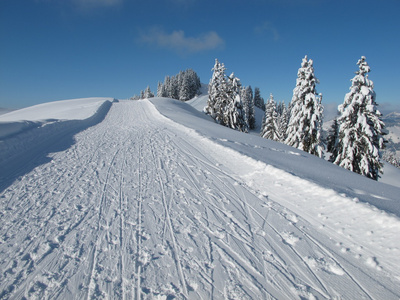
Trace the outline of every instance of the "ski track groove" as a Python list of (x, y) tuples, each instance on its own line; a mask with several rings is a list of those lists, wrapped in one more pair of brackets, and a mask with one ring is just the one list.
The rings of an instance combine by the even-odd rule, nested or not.
[(165, 211), (165, 217), (166, 221), (170, 234), (172, 242), (173, 248), (173, 254), (178, 272), (180, 279), (182, 291), (185, 298), (188, 298), (188, 293), (186, 285), (186, 281), (183, 273), (180, 256), (179, 254), (179, 250), (171, 220), (168, 204), (166, 199), (166, 195), (162, 179), (160, 174), (161, 170), (165, 170), (163, 169), (161, 160), (156, 156), (154, 152), (154, 147), (151, 152), (153, 156), (153, 159), (156, 165), (157, 172), (156, 176), (160, 186), (162, 194), (162, 203), (164, 207)]
[(142, 206), (142, 200), (143, 202), (142, 195), (143, 191), (141, 174), (142, 168), (142, 147), (140, 143), (138, 154), (139, 159), (138, 168), (138, 187), (139, 187), (138, 191), (137, 214), (137, 223), (136, 238), (137, 242), (136, 275), (137, 280), (136, 287), (136, 299), (139, 300), (141, 299), (141, 275), (142, 269), (141, 262), (139, 261), (142, 249), (141, 250), (142, 244)]
[[(348, 278), (356, 284), (365, 295), (367, 297), (370, 299), (375, 299), (370, 294), (363, 286), (362, 284), (357, 281), (353, 275), (337, 260), (330, 250), (329, 250), (320, 243), (315, 240), (311, 235), (306, 232), (300, 227), (295, 224), (297, 223), (292, 223), (293, 226), (305, 236), (308, 242), (309, 241), (315, 246), (319, 248), (325, 256), (327, 256), (333, 260), (341, 269), (348, 277)], [(304, 263), (310, 271), (314, 274), (314, 273), (309, 266), (299, 254), (295, 251), (293, 247), (289, 246), (299, 257)], [(278, 231), (277, 229), (273, 227), (270, 223), (267, 223), (269, 227), (271, 227), (275, 232), (277, 234), (283, 239), (282, 235)], [(278, 214), (280, 214), (284, 217), (280, 211), (272, 206), (269, 208), (273, 210)], [(297, 215), (293, 211), (286, 207), (284, 209), (294, 215)], [(258, 214), (259, 213), (254, 207), (250, 206), (252, 210)], [(327, 288), (323, 286), (327, 294), (328, 293)], [(265, 218), (263, 225), (264, 226), (267, 218)], [(274, 201), (275, 206), (280, 205), (275, 202)], [(351, 263), (346, 260), (347, 263), (351, 264)], [(329, 297), (325, 295), (326, 298), (330, 298)], [(318, 279), (319, 283), (321, 281)]]
[(124, 265), (124, 261), (123, 257), (124, 255), (122, 249), (123, 249), (124, 235), (124, 208), (123, 210), (124, 194), (123, 190), (124, 184), (123, 172), (126, 165), (126, 150), (125, 148), (123, 155), (123, 161), (121, 165), (120, 171), (119, 188), (119, 217), (120, 221), (119, 228), (119, 253), (119, 269), (120, 267), (119, 273), (121, 285), (122, 300), (125, 300), (125, 285), (124, 274), (125, 270)]
[[(354, 276), (350, 275), (348, 271), (343, 268), (339, 262), (335, 259), (331, 253), (328, 253), (326, 249), (321, 247), (321, 245), (317, 244), (308, 234), (299, 228), (295, 224), (294, 226), (300, 231), (317, 246), (325, 253), (337, 263), (351, 280), (360, 288), (368, 298), (372, 299), (369, 293), (363, 288), (361, 284), (354, 279)], [(320, 285), (323, 289), (323, 291), (313, 288), (324, 297), (328, 299), (330, 297), (326, 294), (329, 294), (327, 288), (323, 282), (302, 257), (291, 245), (288, 245), (292, 251), (293, 251), (306, 267), (315, 278)], [(241, 203), (243, 211), (247, 211), (247, 215), (252, 220), (251, 224), (257, 224), (250, 211), (250, 208), (257, 213), (259, 212), (255, 208), (250, 205), (245, 201)], [(213, 167), (216, 171), (220, 172), (224, 176), (233, 180), (237, 180), (227, 173), (203, 160), (201, 160), (196, 157), (202, 163), (209, 166)], [(239, 198), (245, 199), (245, 195), (240, 196), (237, 192), (232, 190), (220, 176), (216, 176), (217, 179)], [(282, 240), (284, 240), (280, 232), (270, 224), (268, 224)], [(254, 236), (251, 230), (251, 226), (252, 225), (248, 224), (250, 233), (254, 242)], [(186, 150), (181, 145), (181, 149), (188, 154)], [(266, 218), (264, 218), (264, 222), (262, 226), (263, 228), (266, 222)], [(187, 154), (187, 157), (191, 158), (191, 156)], [(188, 167), (184, 168), (189, 171)], [(277, 209), (275, 213), (279, 213)], [(192, 176), (187, 176), (192, 179)], [(233, 234), (232, 237), (237, 237)], [(187, 143), (186, 140), (182, 142)], [(216, 209), (220, 210), (217, 206)], [(312, 283), (312, 280), (308, 281)], [(251, 189), (248, 190), (251, 191)]]

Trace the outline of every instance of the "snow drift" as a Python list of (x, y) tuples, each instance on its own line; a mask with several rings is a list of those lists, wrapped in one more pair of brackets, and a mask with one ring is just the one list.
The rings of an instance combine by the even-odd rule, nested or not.
[(109, 98), (83, 98), (81, 99), (77, 99), (57, 101), (37, 105), (14, 111), (1, 115), (0, 116), (0, 140), (26, 130), (57, 122), (69, 120), (83, 120), (95, 117), (95, 115), (104, 114), (104, 109), (109, 103), (116, 100)]

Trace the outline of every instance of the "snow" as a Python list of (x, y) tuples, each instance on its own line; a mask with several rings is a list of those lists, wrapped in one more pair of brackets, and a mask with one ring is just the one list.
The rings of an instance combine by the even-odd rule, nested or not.
[[(0, 150), (0, 279), (0, 299), (61, 299), (174, 299), (399, 299), (400, 293), (400, 242), (400, 211), (399, 188), (370, 180), (294, 148), (250, 134), (241, 133), (216, 124), (213, 120), (186, 103), (164, 98), (154, 98), (149, 100), (111, 102), (107, 100), (83, 120), (73, 120), (74, 115), (64, 114), (65, 121), (25, 131), (3, 141), (3, 147), (19, 149), (11, 159), (6, 159)], [(35, 141), (18, 148), (22, 136)], [(200, 107), (201, 96), (190, 103)], [(41, 118), (47, 120), (54, 117), (43, 112)], [(44, 105), (43, 110), (52, 110)]]
[(87, 119), (94, 115), (105, 102), (111, 102), (115, 100), (112, 98), (84, 98), (78, 99), (57, 101), (41, 104), (17, 110), (1, 115), (0, 116), (0, 139), (4, 138), (11, 135), (19, 133), (22, 131), (41, 126), (45, 124), (63, 120), (82, 120)]
[(0, 121), (5, 122), (9, 122), (22, 120), (37, 121), (50, 119), (67, 120), (82, 120), (91, 117), (105, 101), (113, 101), (113, 98), (82, 98), (80, 99), (64, 100), (44, 103), (14, 111), (0, 116)]
[(379, 183), (380, 182), (398, 187), (400, 188), (400, 169), (395, 167), (392, 165), (386, 162), (384, 162), (383, 170), (383, 174), (381, 174), (381, 178), (379, 179)]

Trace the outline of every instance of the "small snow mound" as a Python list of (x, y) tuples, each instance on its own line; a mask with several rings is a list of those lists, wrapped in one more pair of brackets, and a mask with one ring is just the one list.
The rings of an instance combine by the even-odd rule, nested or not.
[(148, 249), (143, 249), (140, 253), (138, 258), (138, 262), (143, 266), (147, 265), (151, 260), (151, 254), (150, 254)]
[(341, 276), (345, 274), (345, 273), (341, 267), (335, 264), (329, 264), (325, 267), (327, 267), (327, 270), (334, 274)]
[(295, 245), (300, 239), (300, 238), (296, 236), (293, 232), (283, 232), (282, 235), (283, 241), (290, 245), (295, 246)]
[(366, 261), (366, 264), (371, 267), (378, 270), (382, 270), (382, 268), (380, 267), (376, 257), (368, 257)]

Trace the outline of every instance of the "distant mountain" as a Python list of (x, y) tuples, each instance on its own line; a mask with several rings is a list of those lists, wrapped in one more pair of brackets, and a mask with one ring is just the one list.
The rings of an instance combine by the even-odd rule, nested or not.
[(14, 110), (15, 109), (5, 108), (0, 107), (0, 115), (5, 114)]
[(388, 142), (386, 146), (386, 151), (394, 153), (397, 158), (400, 159), (400, 112), (391, 112), (382, 118), (385, 123), (388, 134), (385, 138), (389, 141)]
[(400, 124), (400, 112), (391, 112), (383, 117), (383, 121), (384, 121), (387, 127), (392, 126), (399, 126)]

